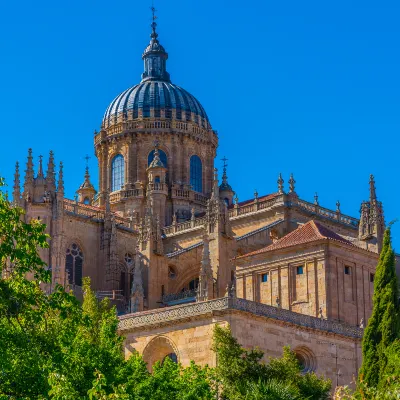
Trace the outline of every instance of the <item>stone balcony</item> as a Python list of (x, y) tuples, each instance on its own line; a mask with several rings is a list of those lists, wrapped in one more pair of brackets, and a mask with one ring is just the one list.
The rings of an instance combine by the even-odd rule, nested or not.
[(119, 317), (119, 324), (118, 328), (121, 333), (126, 333), (130, 331), (154, 328), (185, 320), (203, 316), (211, 315), (217, 312), (242, 312), (249, 313), (253, 315), (287, 323), (294, 325), (300, 328), (306, 328), (335, 334), (355, 339), (361, 339), (363, 335), (363, 329), (355, 326), (351, 326), (347, 324), (301, 314), (284, 309), (240, 298), (232, 297), (224, 297), (208, 301), (180, 305), (125, 315)]

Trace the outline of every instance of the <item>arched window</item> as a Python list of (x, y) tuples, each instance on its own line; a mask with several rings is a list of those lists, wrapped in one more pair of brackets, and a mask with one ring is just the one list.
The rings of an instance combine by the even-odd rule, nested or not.
[(82, 286), (83, 261), (83, 255), (82, 251), (78, 245), (74, 243), (66, 251), (66, 259), (65, 268), (67, 276), (68, 283), (73, 285)]
[[(168, 168), (167, 161), (167, 156), (165, 152), (159, 149), (159, 151), (158, 149), (160, 159), (163, 164), (165, 168)], [(153, 150), (149, 153), (148, 158), (148, 167), (153, 160), (154, 158), (154, 150)]]
[(202, 164), (201, 160), (197, 155), (193, 155), (190, 159), (190, 183), (192, 186), (194, 191), (198, 192), (202, 192)]
[(111, 178), (112, 182), (111, 183), (111, 191), (113, 192), (121, 189), (124, 184), (125, 179), (124, 162), (124, 158), (120, 153), (113, 158), (112, 163), (111, 170), (112, 168)]
[(89, 205), (90, 203), (90, 199), (87, 197), (86, 197), (83, 202), (85, 205)]

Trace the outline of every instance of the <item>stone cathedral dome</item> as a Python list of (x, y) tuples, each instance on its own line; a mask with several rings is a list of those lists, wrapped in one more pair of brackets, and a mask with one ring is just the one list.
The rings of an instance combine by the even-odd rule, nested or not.
[(185, 122), (192, 122), (202, 127), (207, 129), (211, 128), (206, 112), (198, 100), (192, 95), (182, 88), (170, 82), (170, 76), (166, 69), (166, 62), (168, 58), (168, 54), (158, 40), (156, 30), (156, 24), (153, 20), (152, 27), (151, 40), (149, 45), (146, 48), (142, 56), (144, 63), (144, 72), (140, 83), (126, 90), (117, 96), (111, 103), (104, 114), (102, 127), (106, 129), (120, 122), (146, 118), (155, 118), (158, 120), (175, 120)]

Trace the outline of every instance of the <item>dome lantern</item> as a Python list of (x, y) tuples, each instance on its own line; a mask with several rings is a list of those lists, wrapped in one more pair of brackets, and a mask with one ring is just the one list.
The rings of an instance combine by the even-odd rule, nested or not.
[(151, 8), (153, 15), (153, 21), (151, 25), (152, 29), (151, 38), (150, 44), (146, 48), (141, 58), (144, 60), (144, 71), (142, 75), (142, 82), (153, 80), (170, 82), (170, 76), (166, 69), (166, 61), (168, 58), (168, 54), (158, 40), (158, 35), (156, 31), (157, 23), (156, 25), (155, 18), (156, 20), (155, 11), (156, 11), (154, 7)]

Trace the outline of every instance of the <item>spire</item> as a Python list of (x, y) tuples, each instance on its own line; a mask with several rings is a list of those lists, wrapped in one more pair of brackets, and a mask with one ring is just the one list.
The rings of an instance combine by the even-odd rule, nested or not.
[(64, 193), (64, 189), (63, 172), (63, 164), (64, 163), (60, 162), (59, 167), (58, 184), (57, 190), (60, 195), (63, 195)]
[(370, 200), (371, 204), (372, 202), (377, 200), (376, 193), (376, 191), (374, 177), (371, 173), (370, 178), (369, 184), (370, 186)]
[(209, 247), (209, 238), (207, 234), (204, 234), (203, 239), (203, 248), (201, 264), (199, 279), (199, 284), (197, 290), (197, 301), (205, 301), (209, 300), (213, 298), (213, 274), (211, 264), (210, 254)]
[(49, 159), (47, 169), (46, 180), (48, 189), (54, 191), (55, 189), (55, 171), (54, 156), (54, 152), (52, 151), (50, 151), (49, 155)]
[(142, 275), (141, 258), (140, 260), (139, 246), (137, 246), (136, 251), (134, 265), (134, 271), (132, 284), (131, 288), (131, 292), (129, 308), (129, 312), (133, 313), (136, 312), (143, 311), (144, 301), (144, 292)]
[(296, 182), (293, 176), (293, 173), (291, 173), (290, 178), (288, 182), (289, 182), (289, 193), (295, 193), (295, 186)]
[(17, 161), (15, 167), (13, 194), (13, 199), (15, 204), (19, 204), (20, 196), (20, 181), (19, 164)]
[(217, 168), (214, 168), (214, 176), (213, 183), (212, 198), (219, 198), (219, 194), (218, 177), (218, 172)]
[(277, 181), (278, 187), (278, 192), (279, 194), (283, 194), (284, 192), (283, 187), (284, 181), (282, 177), (282, 174), (280, 173)]
[(374, 177), (371, 173), (369, 182), (370, 192), (370, 197), (369, 201), (362, 201), (360, 212), (361, 214), (359, 224), (359, 239), (366, 241), (368, 249), (373, 250), (379, 253), (382, 247), (382, 243), (385, 226), (383, 208), (382, 203), (377, 200)]
[(142, 82), (146, 81), (151, 80), (165, 81), (170, 82), (170, 76), (166, 69), (166, 61), (168, 58), (168, 54), (158, 40), (158, 34), (156, 30), (157, 25), (155, 21), (157, 18), (155, 14), (156, 10), (154, 7), (151, 7), (152, 15), (152, 22), (151, 26), (152, 30), (150, 37), (151, 38), (150, 43), (145, 50), (141, 58), (144, 60), (144, 71), (142, 75)]
[(232, 188), (229, 184), (228, 182), (227, 171), (227, 166), (228, 166), (226, 162), (229, 160), (224, 156), (224, 158), (220, 160), (224, 161), (223, 162), (223, 169), (222, 182), (219, 188), (220, 191), (231, 191), (233, 192)]
[(42, 161), (43, 156), (41, 155), (39, 155), (39, 167), (38, 171), (37, 178), (44, 178), (43, 168)]
[(27, 192), (27, 188), (26, 190), (27, 185), (32, 185), (34, 180), (34, 174), (33, 163), (32, 150), (30, 147), (28, 150), (27, 164), (27, 168), (25, 172), (25, 178), (24, 187), (24, 191)]
[(77, 191), (78, 197), (78, 201), (81, 203), (88, 204), (92, 204), (96, 191), (90, 180), (89, 168), (88, 161), (90, 158), (87, 154), (85, 158), (86, 160), (86, 166), (85, 170), (84, 181), (80, 186)]
[(144, 295), (143, 284), (142, 275), (141, 260), (140, 256), (139, 247), (136, 248), (135, 260), (135, 264), (133, 280), (131, 289), (131, 293), (132, 295), (137, 294)]
[(84, 182), (81, 184), (80, 189), (86, 189), (90, 188), (91, 189), (95, 189), (90, 181), (89, 165), (88, 162), (90, 158), (87, 154), (85, 158), (86, 160), (86, 165), (85, 169)]
[(162, 167), (160, 168), (165, 168), (165, 167), (161, 160), (159, 155), (159, 151), (158, 146), (159, 148), (159, 144), (158, 140), (155, 140), (154, 143), (154, 157), (148, 168), (148, 169), (153, 168)]

